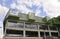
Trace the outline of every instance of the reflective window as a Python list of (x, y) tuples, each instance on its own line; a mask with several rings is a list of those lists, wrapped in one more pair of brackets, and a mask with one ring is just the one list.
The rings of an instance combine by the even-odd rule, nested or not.
[(8, 26), (11, 27), (19, 27), (23, 28), (24, 27), (24, 23), (23, 22), (17, 23), (12, 22), (8, 22)]
[(36, 24), (26, 23), (25, 26), (27, 28), (34, 29), (38, 29), (38, 26)]
[(38, 28), (37, 24), (32, 24), (33, 29), (38, 29)]
[(48, 30), (48, 26), (44, 25), (41, 25), (39, 28), (39, 29)]

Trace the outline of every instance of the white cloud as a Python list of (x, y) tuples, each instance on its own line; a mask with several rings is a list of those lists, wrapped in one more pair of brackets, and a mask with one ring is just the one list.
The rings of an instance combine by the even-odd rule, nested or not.
[(0, 5), (0, 21), (3, 21), (6, 14), (7, 14), (8, 8), (5, 7)]
[[(15, 7), (22, 11), (23, 13), (34, 12), (26, 7), (26, 6), (27, 4), (30, 8), (31, 7), (34, 5), (38, 7), (35, 12), (36, 14), (36, 15), (40, 16), (39, 15), (41, 12), (39, 9), (41, 5), (42, 2), (44, 9), (44, 11), (46, 11), (47, 16), (54, 17), (58, 16), (59, 14), (60, 16), (60, 2), (57, 1), (59, 0), (17, 0), (18, 5), (15, 3), (11, 4), (11, 7), (15, 8), (13, 7)], [(26, 5), (25, 5), (25, 4), (26, 4)]]
[(13, 8), (17, 7), (16, 6), (15, 2), (14, 4), (13, 2), (10, 7)]
[[(30, 9), (29, 9), (25, 6), (28, 5), (26, 6), (32, 7), (34, 5), (38, 7), (42, 6), (40, 4), (41, 0), (17, 0), (18, 5), (15, 3), (11, 4), (11, 8), (15, 8), (14, 7), (18, 9), (23, 13), (27, 13), (26, 14), (29, 12), (33, 12), (34, 14), (35, 10), (34, 12)], [(40, 11), (37, 13), (36, 14), (40, 13)], [(36, 12), (38, 10), (37, 8)], [(26, 5), (25, 5), (25, 4), (26, 4)]]
[(0, 6), (0, 13), (6, 13), (8, 10), (9, 9), (1, 5)]
[(58, 0), (47, 0), (43, 2), (43, 4), (44, 8), (47, 13), (46, 14), (51, 17), (55, 17), (59, 15), (60, 15), (60, 2), (59, 4)]
[(40, 9), (36, 10), (35, 14), (36, 16), (40, 16), (41, 11), (39, 10)]
[[(16, 8), (22, 12), (22, 13), (26, 13), (27, 14), (29, 12), (33, 12), (33, 11), (28, 9), (25, 4), (24, 4), (26, 0), (25, 1), (21, 0), (17, 0), (18, 4), (18, 5), (15, 3), (11, 4), (11, 8)], [(26, 4), (28, 2), (27, 0)]]

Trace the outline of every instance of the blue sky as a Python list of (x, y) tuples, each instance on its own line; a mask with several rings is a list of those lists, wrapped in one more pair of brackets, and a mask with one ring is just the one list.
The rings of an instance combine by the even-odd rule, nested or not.
[[(0, 7), (1, 9), (0, 9), (1, 15), (0, 13), (1, 18), (0, 16), (0, 21), (3, 21), (5, 17), (5, 16), (10, 8), (16, 9), (14, 8), (18, 9), (21, 13), (25, 13), (28, 14), (26, 13), (31, 12), (35, 13), (36, 17), (37, 16), (45, 17), (43, 16), (55, 17), (59, 15), (60, 15), (60, 10), (59, 12), (60, 8), (60, 4), (59, 0), (0, 0)], [(3, 11), (1, 12), (2, 9)], [(57, 13), (58, 13), (58, 14), (57, 15)]]

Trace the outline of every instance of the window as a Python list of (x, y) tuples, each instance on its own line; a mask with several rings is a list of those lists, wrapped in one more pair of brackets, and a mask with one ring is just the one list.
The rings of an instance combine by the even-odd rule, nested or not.
[(8, 22), (8, 26), (11, 27), (17, 26), (16, 25), (16, 23), (12, 22)]
[(25, 26), (27, 28), (32, 28), (32, 27), (30, 23), (26, 23)]
[(38, 28), (37, 24), (32, 24), (31, 27), (32, 25), (33, 29), (38, 29)]
[(48, 30), (48, 26), (43, 25), (39, 27), (39, 29)]
[(24, 27), (24, 23), (22, 22), (19, 23), (15, 22), (8, 22), (8, 26), (11, 27), (18, 27), (23, 28)]
[(17, 23), (17, 26), (23, 28), (24, 27), (24, 23), (20, 22), (21, 23)]
[(45, 35), (48, 36), (49, 36), (49, 32), (45, 32)]
[(55, 37), (58, 37), (58, 32), (51, 32), (51, 35)]
[(38, 32), (36, 31), (26, 31), (26, 37), (38, 37)]
[(26, 23), (25, 26), (26, 28), (33, 29), (38, 29), (38, 28), (37, 24)]
[(40, 36), (43, 37), (44, 37), (44, 32), (40, 32)]
[(6, 31), (6, 35), (9, 36), (16, 36), (23, 37), (23, 31), (21, 30), (15, 30), (7, 29)]
[(57, 27), (55, 26), (50, 26), (50, 30), (57, 30)]

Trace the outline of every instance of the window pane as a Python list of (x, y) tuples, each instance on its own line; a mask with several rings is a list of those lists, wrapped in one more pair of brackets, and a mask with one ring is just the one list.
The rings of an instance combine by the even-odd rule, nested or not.
[(43, 37), (44, 37), (44, 32), (40, 32), (40, 36)]
[(38, 37), (38, 32), (36, 31), (26, 31), (26, 37)]
[(57, 30), (57, 27), (53, 26), (50, 26), (50, 30)]
[(37, 24), (32, 24), (33, 29), (38, 29), (38, 28)]
[(48, 26), (44, 25), (41, 25), (39, 28), (39, 29), (48, 30)]
[(6, 36), (18, 36), (22, 37), (23, 35), (23, 31), (19, 30), (15, 30), (7, 29), (6, 32)]
[(51, 32), (51, 35), (55, 37), (58, 37), (58, 32)]
[(26, 28), (33, 29), (38, 29), (38, 26), (36, 24), (26, 23), (25, 26)]
[(12, 22), (8, 22), (8, 26), (11, 27), (19, 27), (23, 28), (24, 27), (24, 23), (23, 22), (17, 23)]
[(48, 36), (49, 36), (49, 32), (45, 32), (45, 35)]

